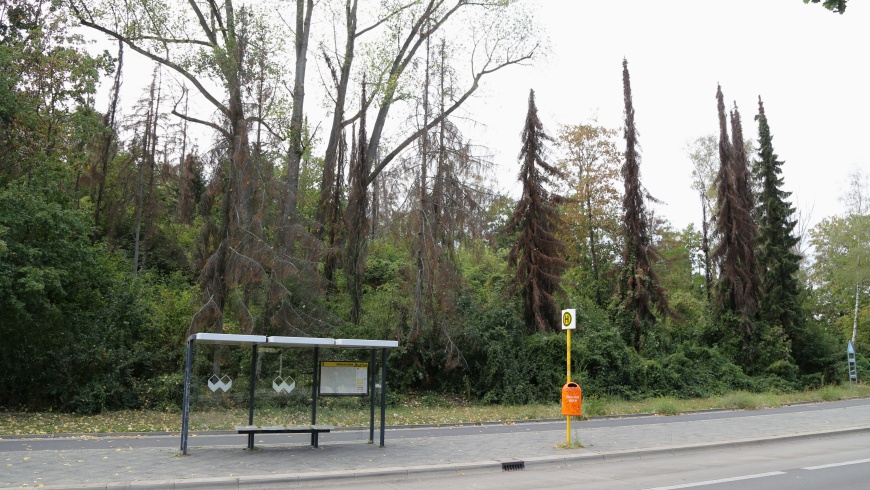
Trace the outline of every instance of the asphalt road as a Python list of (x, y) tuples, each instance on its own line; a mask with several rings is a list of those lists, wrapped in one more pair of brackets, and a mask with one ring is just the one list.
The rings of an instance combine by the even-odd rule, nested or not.
[(583, 463), (569, 466), (549, 464), (533, 465), (522, 471), (497, 473), (471, 472), (463, 475), (435, 478), (418, 477), (353, 483), (354, 490), (413, 490), (455, 488), (497, 488), (501, 490), (554, 489), (615, 490), (666, 490), (692, 488), (707, 490), (810, 490), (844, 488), (853, 489), (870, 488), (870, 437), (864, 434), (786, 443), (774, 443), (743, 448), (717, 449), (686, 454), (624, 459), (620, 461)]

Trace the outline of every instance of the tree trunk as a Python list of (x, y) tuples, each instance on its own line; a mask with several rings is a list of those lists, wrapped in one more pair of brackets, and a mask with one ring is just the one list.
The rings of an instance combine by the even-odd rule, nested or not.
[[(447, 162), (445, 145), (446, 129), (446, 119), (442, 118), (439, 124), (438, 158), (436, 174), (433, 189), (432, 202), (433, 228), (433, 237), (443, 244), (445, 243), (443, 214), (445, 210), (445, 180)], [(439, 113), (443, 113), (445, 109), (445, 81), (446, 73), (445, 46), (446, 40), (442, 39), (440, 50), (439, 83)], [(452, 240), (446, 240), (447, 249), (452, 252), (453, 245)], [(427, 59), (429, 50), (427, 39)]]
[[(427, 181), (427, 175), (429, 151), (429, 132), (425, 131), (421, 138), (421, 160), (419, 190), (419, 208), (418, 212), (419, 226), (416, 259), (417, 269), (413, 321), (412, 319), (413, 330), (412, 339), (419, 337), (422, 331), (423, 313), (424, 277), (425, 273), (424, 262), (424, 257), (426, 246), (426, 225), (428, 210)], [(427, 127), (429, 120), (429, 102), (428, 98), (430, 78), (429, 41), (427, 37), (426, 46), (425, 74), (423, 90), (423, 127)]]
[(334, 291), (334, 273), (338, 266), (338, 259), (341, 253), (338, 249), (339, 233), (339, 218), (342, 214), (341, 203), (343, 176), (343, 171), (347, 156), (346, 141), (342, 131), (342, 136), (338, 142), (338, 151), (334, 167), (335, 175), (331, 190), (332, 191), (331, 200), (327, 201), (328, 207), (325, 216), (328, 224), (326, 230), (328, 250), (326, 256), (324, 266), (324, 275), (327, 282), (327, 288)]
[(100, 215), (105, 185), (105, 181), (108, 170), (108, 163), (110, 159), (111, 149), (115, 133), (115, 122), (121, 82), (121, 77), (123, 62), (123, 42), (118, 40), (118, 64), (112, 89), (112, 97), (109, 109), (104, 119), (107, 132), (103, 142), (102, 152), (100, 156), (101, 171), (98, 177), (98, 186), (94, 209), (94, 222), (95, 232), (92, 240), (96, 241), (96, 230), (99, 226)]
[(377, 236), (379, 224), (380, 210), (380, 192), (379, 179), (377, 178), (373, 181), (372, 192), (371, 232), (370, 237), (374, 240)]
[[(861, 282), (856, 279), (855, 305), (854, 309), (853, 326), (852, 336), (851, 340), (853, 347), (857, 350), (856, 342), (858, 325), (859, 311), (860, 288)], [(858, 272), (860, 265), (860, 255), (857, 260), (856, 267), (856, 272)], [(857, 273), (855, 278), (857, 279)]]
[(133, 276), (137, 274), (139, 269), (139, 257), (142, 219), (144, 204), (144, 173), (150, 151), (150, 143), (152, 119), (154, 116), (153, 109), (156, 84), (156, 69), (155, 71), (150, 89), (149, 106), (146, 117), (145, 128), (143, 135), (142, 152), (142, 156), (140, 164), (137, 187), (137, 194), (135, 226), (134, 235), (134, 245), (132, 267)]
[(148, 243), (154, 232), (153, 228), (155, 209), (156, 204), (154, 199), (155, 195), (154, 182), (156, 161), (157, 133), (157, 125), (159, 117), (159, 110), (162, 86), (162, 77), (158, 76), (157, 94), (154, 103), (154, 108), (151, 120), (150, 135), (150, 148), (148, 152), (148, 180), (147, 191), (143, 201), (145, 205), (144, 214), (145, 214), (144, 221), (145, 228), (140, 245), (142, 260), (139, 268), (143, 270), (147, 267), (147, 261)]
[[(356, 30), (357, 1), (353, 0), (352, 5), (349, 0), (346, 6), (346, 41), (344, 58), (342, 62), (339, 79), (336, 90), (336, 100), (333, 113), (333, 118), (326, 149), (320, 195), (315, 219), (317, 223), (323, 224), (327, 227), (336, 227), (339, 214), (333, 216), (335, 220), (331, 223), (325, 223), (329, 214), (330, 201), (331, 177), (336, 174), (335, 168), (339, 163), (336, 158), (343, 140), (342, 136), (345, 102), (350, 76), (351, 67), (354, 55)], [(324, 227), (320, 227), (315, 234), (318, 238), (322, 237)]]
[(705, 198), (702, 193), (701, 197), (702, 207), (702, 250), (704, 255), (705, 277), (705, 282), (707, 301), (709, 302), (712, 297), (712, 290), (713, 286), (712, 281), (712, 266), (710, 257), (709, 242), (709, 225), (707, 215), (707, 206)]
[[(182, 129), (182, 147), (180, 159), (179, 178), (179, 191), (177, 207), (177, 221), (184, 224), (190, 224), (192, 221), (193, 194), (192, 181), (193, 176), (192, 167), (192, 157), (188, 158), (186, 145), (187, 141), (188, 121), (183, 118)], [(185, 115), (187, 115), (188, 109), (188, 101), (186, 91), (185, 92)]]
[[(295, 50), (296, 57), (294, 86), (293, 91), (293, 105), (290, 124), (290, 141), (288, 153), (287, 186), (287, 195), (285, 209), (285, 214), (288, 221), (294, 224), (297, 220), (298, 188), (301, 160), (304, 149), (302, 138), (305, 89), (304, 85), (311, 18), (313, 7), (313, 0), (297, 0)], [(285, 240), (289, 238), (288, 231), (284, 235)], [(288, 227), (285, 222), (285, 231)]]

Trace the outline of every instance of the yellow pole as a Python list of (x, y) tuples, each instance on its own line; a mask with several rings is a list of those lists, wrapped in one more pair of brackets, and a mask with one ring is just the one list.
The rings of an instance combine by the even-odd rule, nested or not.
[[(571, 383), (571, 331), (569, 328), (567, 331), (567, 383)], [(569, 414), (566, 418), (566, 443), (570, 448), (571, 442), (570, 433), (571, 417)]]

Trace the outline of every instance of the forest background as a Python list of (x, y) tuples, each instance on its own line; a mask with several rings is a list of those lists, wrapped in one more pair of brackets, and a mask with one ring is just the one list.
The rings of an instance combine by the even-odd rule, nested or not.
[[(546, 34), (526, 2), (405, 1), (186, 2), (62, 1), (18, 0), (0, 8), (0, 136), (0, 409), (91, 412), (128, 408), (178, 408), (185, 338), (196, 331), (400, 340), (389, 360), (391, 387), (402, 393), (426, 390), (495, 404), (555, 400), (564, 378), (565, 341), (553, 311), (577, 307), (579, 329), (572, 344), (575, 378), (589, 395), (627, 398), (708, 396), (736, 389), (790, 391), (846, 380), (845, 344), (851, 340), (859, 351), (859, 373), (870, 367), (860, 348), (867, 343), (870, 222), (867, 175), (858, 170), (844, 177), (843, 212), (812, 223), (783, 190), (782, 172), (761, 102), (741, 120), (737, 106), (719, 99), (719, 134), (700, 135), (685, 145), (701, 226), (674, 227), (643, 185), (627, 64), (623, 71), (624, 127), (608, 127), (593, 119), (547, 128), (530, 97), (522, 138), (517, 138), (520, 197), (496, 181), (492, 153), (470, 139), (468, 103), (487, 80), (547, 54)], [(242, 387), (248, 367), (243, 351), (198, 349), (197, 378), (226, 373)], [(124, 95), (126, 62), (134, 52), (154, 62), (143, 92)], [(304, 379), (309, 355), (302, 351), (290, 359), (266, 358), (257, 369), (264, 384), (280, 369)], [(84, 35), (117, 41), (111, 51), (95, 52)], [(312, 125), (307, 115), (314, 106), (328, 106), (329, 117)], [(97, 107), (99, 85), (111, 87), (106, 107)], [(846, 16), (845, 2), (823, 2)], [(711, 96), (710, 129), (717, 122)], [(124, 111), (124, 96), (138, 101)], [(830, 16), (821, 6), (804, 6)]]

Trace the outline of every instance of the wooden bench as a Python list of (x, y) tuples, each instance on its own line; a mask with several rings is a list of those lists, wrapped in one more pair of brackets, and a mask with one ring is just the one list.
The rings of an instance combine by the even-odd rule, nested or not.
[(266, 433), (272, 434), (279, 433), (308, 433), (312, 434), (312, 444), (316, 449), (318, 446), (318, 436), (322, 433), (329, 433), (335, 427), (327, 425), (284, 426), (283, 425), (263, 426), (247, 425), (249, 426), (236, 426), (235, 428), (239, 434), (248, 434), (249, 438), (248, 448), (253, 450), (253, 438), (255, 434)]

